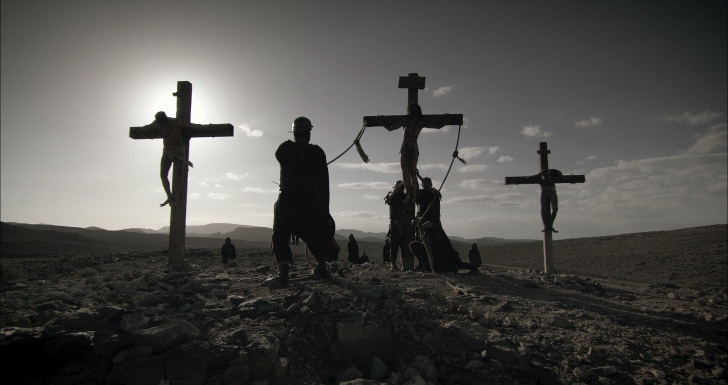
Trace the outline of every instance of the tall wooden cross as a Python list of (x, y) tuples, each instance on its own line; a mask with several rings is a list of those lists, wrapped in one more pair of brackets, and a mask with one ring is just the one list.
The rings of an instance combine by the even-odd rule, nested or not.
[[(412, 221), (415, 217), (415, 202), (409, 202), (404, 205), (402, 224), (402, 246), (402, 266), (405, 270), (414, 268), (414, 257), (408, 246), (414, 239), (414, 229), (412, 226)], [(425, 89), (425, 77), (421, 77), (416, 73), (411, 73), (407, 76), (399, 76), (398, 88), (406, 88), (408, 91), (408, 99), (407, 106), (418, 104), (418, 90)], [(422, 115), (421, 121), (425, 123), (425, 127), (438, 128), (447, 125), (462, 125), (463, 121), (463, 114), (442, 114), (440, 115)], [(408, 115), (394, 115), (384, 116), (379, 115), (375, 116), (364, 116), (364, 122), (367, 127), (383, 126), (390, 131), (394, 130), (397, 123), (402, 121)]]
[[(544, 197), (546, 186), (544, 185), (543, 180), (539, 174), (531, 176), (505, 177), (505, 185), (532, 184), (540, 184), (542, 191), (541, 212), (545, 227), (544, 232), (543, 246), (544, 260), (544, 273), (549, 274), (553, 272), (553, 267), (552, 262), (553, 258), (552, 235), (553, 227), (552, 229), (553, 217), (548, 224), (549, 211), (548, 202), (544, 202)], [(555, 178), (550, 178), (549, 182), (554, 184), (559, 183), (585, 183), (585, 175), (562, 175)], [(548, 155), (550, 152), (547, 147), (547, 142), (540, 142), (539, 149), (536, 153), (540, 155), (540, 171), (549, 170)]]
[[(185, 252), (186, 212), (187, 201), (188, 167), (181, 159), (175, 159), (173, 163), (172, 176), (172, 191), (175, 198), (175, 203), (170, 205), (170, 220), (169, 249), (168, 260), (171, 268), (184, 268)], [(219, 124), (199, 125), (190, 123), (191, 113), (192, 84), (187, 81), (177, 81), (177, 91), (172, 95), (177, 97), (176, 118), (178, 122), (187, 123), (183, 131), (186, 162), (189, 158), (189, 145), (191, 137), (217, 137), (226, 136), (230, 137), (234, 135), (234, 130), (232, 124)], [(159, 139), (163, 137), (159, 129), (148, 125), (143, 127), (130, 127), (129, 136), (133, 139)]]

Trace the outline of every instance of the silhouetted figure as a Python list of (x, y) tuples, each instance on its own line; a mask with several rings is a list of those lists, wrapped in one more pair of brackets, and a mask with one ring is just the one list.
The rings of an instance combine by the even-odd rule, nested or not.
[(390, 246), (391, 248), (390, 241), (390, 237), (389, 239), (390, 234), (388, 233), (386, 238), (385, 239), (385, 243), (382, 250), (383, 262), (384, 264), (391, 263), (391, 253)]
[(417, 217), (421, 218), (419, 221), (418, 230), (426, 247), (429, 245), (434, 261), (431, 267), (438, 273), (455, 272), (459, 269), (478, 270), (468, 262), (464, 262), (460, 259), (459, 254), (452, 244), (449, 238), (442, 227), (440, 219), (440, 200), (442, 197), (439, 191), (432, 186), (432, 182), (430, 178), (423, 178), (422, 181), (423, 188), (419, 190), (417, 203), (418, 207)]
[(392, 191), (388, 192), (384, 199), (385, 203), (389, 206), (389, 230), (391, 270), (394, 271), (398, 270), (397, 260), (400, 247), (404, 256), (404, 248), (409, 246), (403, 243), (403, 225), (402, 223), (404, 211), (404, 202), (405, 197), (404, 190), (404, 185), (402, 181), (398, 180), (393, 187)]
[(227, 264), (227, 261), (236, 259), (236, 252), (235, 247), (231, 242), (231, 238), (227, 237), (221, 249), (222, 260), (223, 264)]
[(468, 259), (471, 264), (475, 267), (477, 268), (481, 266), (482, 264), (482, 259), (476, 243), (471, 244), (471, 248), (468, 253)]
[(312, 125), (308, 118), (300, 117), (294, 120), (292, 132), (294, 137), (293, 141), (288, 140), (280, 145), (275, 154), (280, 166), (280, 190), (278, 199), (274, 206), (274, 217), (272, 241), (273, 254), (278, 266), (278, 282), (282, 285), (287, 285), (289, 276), (289, 257), (291, 253), (289, 242), (293, 233), (305, 242), (318, 263), (311, 274), (317, 279), (332, 279), (325, 262), (337, 261), (340, 248), (334, 239), (335, 223), (329, 212), (329, 176), (325, 153), (318, 145), (310, 144)]
[(361, 264), (370, 263), (369, 258), (366, 253), (367, 252), (362, 252), (361, 259), (360, 257), (359, 263)]
[(360, 260), (358, 243), (352, 233), (349, 236), (349, 240), (347, 245), (348, 257), (349, 262), (357, 264), (361, 263)]

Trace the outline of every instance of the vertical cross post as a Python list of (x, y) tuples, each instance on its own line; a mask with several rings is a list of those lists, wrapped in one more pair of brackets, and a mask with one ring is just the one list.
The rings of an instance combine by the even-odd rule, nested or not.
[[(547, 231), (543, 233), (543, 245), (544, 267), (544, 274), (550, 274), (553, 270), (553, 250), (552, 231)], [(549, 169), (548, 160), (548, 155), (550, 152), (547, 147), (547, 142), (540, 142), (538, 151), (537, 152), (540, 156), (540, 171)], [(543, 191), (544, 187), (542, 184), (541, 188)]]
[[(189, 168), (181, 162), (174, 162), (173, 167), (172, 191), (180, 191), (180, 194), (175, 193), (180, 200), (179, 204), (171, 205), (170, 222), (169, 249), (169, 263), (171, 267), (180, 267), (184, 265), (185, 256), (186, 216), (187, 200), (188, 172)], [(176, 118), (181, 122), (190, 123), (191, 119), (191, 106), (192, 86), (189, 81), (178, 81), (177, 86), (177, 91), (172, 95), (177, 97), (177, 105)], [(185, 136), (185, 152), (189, 158), (190, 138)]]
[[(542, 212), (549, 209), (543, 207), (543, 198), (549, 185), (552, 187), (555, 195), (555, 184), (560, 183), (585, 183), (585, 175), (563, 175), (557, 178), (550, 178), (547, 185), (539, 174), (529, 176), (505, 177), (505, 185), (516, 184), (540, 184), (542, 192)], [(553, 273), (553, 254), (552, 229), (545, 228), (543, 238), (544, 268), (544, 273), (549, 274)], [(539, 167), (540, 171), (549, 170), (548, 155), (551, 153), (547, 146), (547, 142), (540, 142), (538, 151), (540, 163)]]

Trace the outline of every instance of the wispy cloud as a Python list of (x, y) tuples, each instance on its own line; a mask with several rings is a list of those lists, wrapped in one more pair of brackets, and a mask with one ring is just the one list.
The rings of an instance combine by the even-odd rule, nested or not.
[(458, 150), (459, 156), (465, 160), (469, 160), (475, 158), (484, 153), (491, 155), (498, 151), (499, 147), (466, 147)]
[(589, 156), (582, 160), (580, 160), (575, 163), (578, 165), (583, 165), (587, 163), (587, 162), (592, 160), (597, 159), (597, 157), (592, 155)]
[(541, 138), (550, 137), (553, 133), (549, 131), (542, 130), (540, 125), (522, 125), (521, 135), (532, 138)]
[(698, 134), (694, 136), (695, 142), (691, 147), (686, 150), (686, 153), (691, 154), (706, 154), (721, 151), (726, 151), (726, 145), (728, 138), (726, 127), (726, 123), (709, 127), (705, 133)]
[(250, 177), (250, 174), (246, 173), (240, 175), (229, 172), (227, 172), (223, 178), (223, 179), (239, 181), (242, 180), (247, 177)]
[(214, 200), (226, 200), (230, 199), (231, 196), (227, 194), (217, 193), (208, 193), (207, 196), (207, 198)]
[(333, 163), (338, 167), (345, 169), (349, 169), (356, 170), (356, 169), (382, 173), (392, 174), (401, 172), (401, 168), (399, 163), (338, 163), (340, 164)]
[(584, 119), (580, 120), (574, 123), (574, 126), (580, 128), (595, 126), (601, 126), (603, 123), (602, 119), (598, 117), (594, 116), (591, 117), (587, 119)]
[(497, 161), (497, 162), (502, 163), (511, 162), (515, 159), (510, 156), (500, 156)]
[(386, 190), (391, 189), (392, 183), (379, 182), (355, 182), (353, 183), (341, 183), (336, 186), (342, 189), (349, 189), (354, 190), (369, 189)]
[(377, 217), (377, 213), (371, 212), (365, 212), (345, 211), (341, 211), (339, 212), (338, 212), (333, 215), (334, 217), (343, 218), (355, 218), (370, 219), (375, 218)]
[(466, 165), (459, 168), (458, 169), (460, 172), (465, 173), (481, 172), (487, 170), (489, 166), (485, 165)]
[(255, 137), (261, 137), (263, 136), (263, 132), (259, 130), (255, 129), (253, 129), (249, 126), (250, 125), (246, 123), (238, 126), (246, 135), (246, 136)]
[(252, 193), (263, 194), (270, 192), (261, 188), (255, 187), (246, 187), (242, 189), (242, 192), (248, 193)]
[(503, 181), (490, 181), (483, 179), (472, 179), (470, 180), (465, 180), (460, 182), (459, 186), (463, 188), (484, 191), (490, 191), (496, 188), (503, 188)]
[(692, 111), (686, 111), (680, 114), (668, 115), (663, 117), (662, 120), (669, 122), (684, 122), (690, 125), (699, 125), (708, 124), (714, 121), (722, 116), (722, 113), (707, 111), (696, 113)]
[(433, 96), (436, 97), (441, 97), (447, 94), (453, 90), (454, 86), (445, 86), (437, 88), (433, 92)]

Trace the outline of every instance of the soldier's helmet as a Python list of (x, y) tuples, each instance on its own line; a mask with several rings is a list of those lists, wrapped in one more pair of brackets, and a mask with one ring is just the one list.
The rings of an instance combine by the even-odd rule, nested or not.
[(290, 131), (295, 133), (300, 132), (311, 131), (313, 126), (311, 122), (308, 118), (302, 116), (295, 119), (292, 125), (292, 130)]

